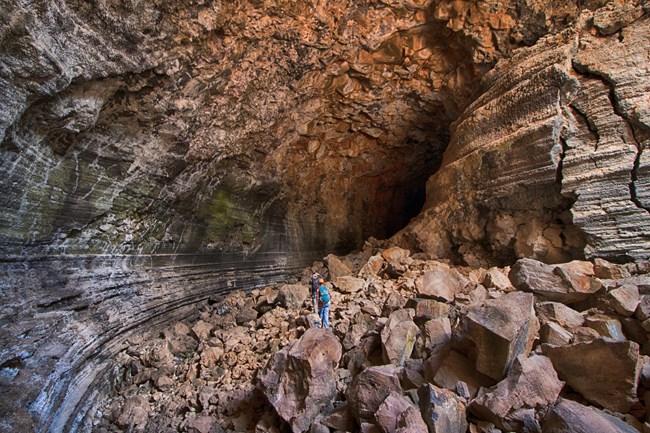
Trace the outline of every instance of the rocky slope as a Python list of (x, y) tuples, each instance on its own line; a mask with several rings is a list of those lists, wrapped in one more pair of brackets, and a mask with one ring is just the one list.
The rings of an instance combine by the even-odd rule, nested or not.
[(445, 1), (276, 1), (62, 0), (34, 2), (8, 0), (0, 10), (0, 279), (0, 389), (7, 398), (0, 402), (0, 429), (55, 432), (75, 430), (104, 391), (103, 378), (127, 339), (197, 315), (193, 305), (235, 289), (250, 291), (285, 279), (319, 256), (360, 247), (369, 236), (387, 237), (402, 229), (391, 242), (437, 258), (473, 266), (508, 265), (525, 256), (549, 263), (603, 257), (617, 262), (640, 261), (650, 252), (648, 236), (647, 2), (542, 0), (469, 2)]
[(361, 253), (344, 257), (328, 256), (325, 269), (317, 262), (314, 266), (332, 277), (332, 330), (317, 329), (318, 320), (311, 312), (310, 293), (306, 283), (310, 270), (306, 268), (302, 283), (274, 285), (251, 293), (235, 292), (202, 305), (198, 321), (174, 323), (159, 334), (131, 337), (120, 354), (108, 382), (116, 392), (88, 421), (97, 433), (121, 431), (168, 432), (354, 432), (566, 432), (587, 431), (631, 433), (650, 430), (647, 408), (650, 396), (649, 320), (650, 280), (647, 267), (614, 265), (600, 259), (593, 262), (574, 261), (555, 266), (524, 258), (509, 268), (457, 268), (396, 247), (384, 249), (368, 243)]

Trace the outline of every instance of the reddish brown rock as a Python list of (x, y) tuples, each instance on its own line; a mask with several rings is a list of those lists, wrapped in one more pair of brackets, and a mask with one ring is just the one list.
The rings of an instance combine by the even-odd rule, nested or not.
[(390, 433), (403, 432), (407, 429), (410, 431), (426, 431), (426, 426), (419, 411), (413, 403), (399, 393), (395, 392), (391, 392), (379, 407), (375, 415), (377, 426), (385, 433)]
[(461, 292), (469, 282), (455, 270), (441, 265), (435, 269), (428, 271), (416, 281), (416, 287), (418, 296), (422, 297), (431, 298), (445, 302), (452, 302), (456, 294)]
[(597, 291), (598, 287), (592, 286), (591, 281), (593, 274), (593, 265), (588, 262), (580, 262), (576, 261), (559, 265), (548, 265), (538, 261), (524, 258), (517, 261), (512, 267), (509, 277), (515, 287), (520, 290), (534, 293), (543, 297), (548, 300), (568, 304), (584, 300)]
[(496, 425), (504, 428), (502, 420), (512, 412), (524, 408), (534, 409), (554, 404), (564, 384), (558, 377), (549, 358), (539, 355), (533, 355), (527, 358), (520, 355), (515, 361), (509, 374), (506, 378), (484, 394), (474, 399), (468, 409), (481, 419), (492, 422)]
[(330, 254), (325, 257), (325, 259), (329, 272), (329, 279), (333, 280), (339, 277), (347, 276), (351, 275), (352, 272), (349, 266), (343, 262), (340, 258), (332, 254)]
[(398, 367), (391, 365), (382, 365), (384, 366), (370, 367), (364, 370), (356, 376), (347, 391), (346, 396), (351, 409), (355, 416), (359, 422), (373, 420), (374, 415), (387, 397), (393, 392), (401, 393), (402, 389), (400, 384)]
[(384, 361), (390, 363), (401, 366), (411, 355), (415, 346), (416, 340), (420, 333), (418, 326), (413, 322), (414, 310), (410, 309), (402, 309), (394, 312), (390, 315), (381, 333)]
[(546, 415), (542, 421), (542, 425), (544, 433), (638, 433), (638, 430), (634, 428), (620, 419), (604, 412), (593, 407), (588, 407), (571, 400), (563, 399), (559, 399), (558, 401)]
[(632, 316), (635, 312), (640, 302), (640, 298), (639, 291), (637, 286), (628, 284), (611, 290), (607, 293), (606, 300), (613, 310), (620, 315), (626, 317)]
[(446, 389), (442, 389), (429, 384), (427, 384), (418, 389), (419, 404), (422, 416), (429, 428), (429, 432), (440, 433), (466, 433), (468, 426), (466, 418), (466, 409), (464, 404), (460, 402), (454, 393)]
[[(471, 397), (475, 397), (480, 387), (488, 387), (494, 385), (495, 381), (491, 378), (477, 371), (472, 361), (462, 354), (452, 350), (443, 361), (439, 368), (435, 371), (432, 379), (433, 383), (448, 390), (455, 391), (457, 387), (458, 382), (464, 382), (467, 386)], [(429, 372), (425, 377), (430, 377), (432, 372)]]
[(350, 276), (337, 277), (333, 282), (334, 287), (339, 291), (343, 293), (354, 293), (365, 290), (367, 287), (367, 282), (363, 279)]
[(144, 428), (147, 422), (151, 408), (146, 398), (142, 396), (135, 396), (126, 400), (123, 405), (115, 410), (113, 417), (113, 422), (118, 426), (122, 428), (126, 428), (132, 425), (140, 429)]
[(591, 316), (587, 316), (585, 319), (585, 326), (595, 330), (601, 336), (610, 338), (617, 341), (625, 341), (626, 337), (623, 333), (621, 322), (617, 319), (610, 316), (600, 314), (596, 314)]
[(334, 371), (342, 355), (341, 345), (330, 331), (319, 329), (308, 329), (300, 339), (281, 351), (274, 354), (259, 375), (259, 383), (268, 400), (273, 406), (280, 417), (290, 424), (294, 433), (303, 432), (307, 430), (316, 416), (323, 408), (331, 403), (336, 393), (336, 379)]
[(571, 343), (573, 339), (573, 335), (568, 331), (556, 323), (550, 322), (542, 326), (540, 330), (540, 339), (542, 343), (561, 346), (566, 345)]
[(582, 326), (584, 322), (584, 316), (566, 305), (556, 302), (542, 302), (535, 305), (537, 316), (542, 325), (549, 322), (553, 322), (563, 327), (569, 328)]
[(413, 308), (415, 311), (415, 315), (414, 320), (418, 323), (426, 322), (428, 320), (449, 317), (450, 311), (450, 305), (448, 304), (430, 299), (410, 298), (406, 304), (406, 308)]
[(587, 400), (600, 405), (605, 408), (625, 414), (637, 400), (636, 394), (638, 381), (642, 365), (638, 344), (634, 342), (620, 342), (600, 338), (584, 343), (576, 343), (563, 347), (543, 345), (543, 353), (550, 358), (560, 378), (576, 391), (583, 395)]
[(472, 305), (461, 319), (464, 335), (475, 344), (477, 352), (476, 370), (496, 380), (501, 380), (506, 374), (515, 358), (520, 355), (527, 356), (539, 329), (539, 323), (534, 312), (534, 298), (532, 294), (519, 292), (513, 292), (496, 299), (488, 300), (478, 305)]

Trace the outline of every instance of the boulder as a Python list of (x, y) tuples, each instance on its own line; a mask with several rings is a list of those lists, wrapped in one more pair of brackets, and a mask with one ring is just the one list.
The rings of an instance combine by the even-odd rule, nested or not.
[(387, 264), (385, 272), (392, 277), (396, 278), (404, 273), (408, 268), (406, 263), (411, 251), (397, 247), (392, 247), (382, 251), (381, 254)]
[(555, 302), (542, 302), (535, 305), (537, 316), (542, 325), (549, 322), (553, 322), (565, 328), (569, 328), (582, 326), (584, 323), (584, 319), (583, 315), (569, 307), (561, 303)]
[(563, 387), (564, 382), (560, 381), (549, 358), (541, 355), (532, 355), (527, 358), (520, 354), (516, 359), (508, 376), (494, 387), (472, 401), (468, 409), (480, 418), (489, 421), (506, 430), (502, 422), (512, 411), (524, 408), (533, 409), (550, 405), (554, 403)]
[(465, 405), (460, 402), (454, 393), (446, 389), (439, 388), (430, 384), (426, 384), (418, 389), (418, 394), (420, 410), (423, 418), (429, 428), (429, 432), (436, 433), (466, 433), (468, 426)]
[(450, 313), (450, 305), (445, 303), (430, 299), (412, 298), (407, 301), (406, 306), (407, 308), (411, 308), (415, 310), (415, 315), (414, 320), (418, 323), (426, 322), (428, 320), (449, 317)]
[(505, 292), (513, 289), (512, 284), (507, 275), (501, 269), (492, 267), (488, 270), (485, 276), (483, 285), (484, 284), (486, 288), (493, 288), (497, 290)]
[(307, 284), (285, 284), (280, 287), (278, 292), (277, 303), (281, 306), (288, 309), (299, 309), (305, 301), (311, 298), (311, 292)]
[(146, 398), (138, 395), (127, 399), (121, 407), (114, 411), (113, 416), (113, 422), (119, 427), (126, 428), (132, 425), (139, 429), (143, 429), (147, 422), (151, 408)]
[(199, 416), (188, 422), (185, 428), (188, 433), (211, 433), (213, 428), (217, 423), (217, 419), (212, 416)]
[(361, 269), (358, 274), (358, 277), (363, 278), (378, 278), (387, 264), (381, 254), (377, 254), (369, 258), (365, 265)]
[(625, 413), (637, 402), (636, 394), (638, 381), (642, 366), (642, 359), (639, 354), (639, 346), (636, 342), (625, 341), (621, 342), (603, 338), (599, 338), (589, 342), (577, 343), (566, 346), (556, 346), (542, 345), (543, 353), (550, 358), (560, 378), (589, 401), (610, 410)]
[(566, 345), (571, 343), (573, 339), (573, 335), (568, 331), (556, 323), (552, 322), (548, 322), (540, 328), (540, 339), (542, 343), (561, 346)]
[(610, 316), (599, 314), (585, 317), (585, 326), (596, 330), (600, 336), (607, 337), (619, 341), (625, 341), (626, 337), (623, 333), (621, 322), (617, 319)]
[(521, 354), (527, 356), (531, 349), (539, 328), (539, 323), (534, 312), (534, 298), (532, 294), (520, 292), (512, 292), (495, 299), (491, 299), (477, 305), (470, 306), (465, 315), (461, 317), (461, 321), (463, 332), (468, 339), (474, 342), (477, 351), (476, 370), (496, 380), (504, 378), (514, 359)]
[(251, 306), (246, 306), (239, 311), (236, 316), (235, 319), (237, 325), (242, 325), (249, 322), (257, 320), (258, 316), (258, 311)]
[[(439, 386), (452, 391), (456, 390), (458, 382), (464, 382), (467, 386), (471, 397), (475, 397), (481, 387), (488, 387), (494, 385), (495, 381), (489, 377), (476, 371), (475, 367), (472, 361), (462, 354), (452, 350), (444, 359), (440, 366), (434, 374), (432, 382)], [(427, 372), (425, 362), (425, 377), (430, 376), (432, 372)]]
[(349, 266), (343, 262), (340, 258), (333, 254), (330, 254), (325, 257), (325, 261), (327, 265), (329, 272), (329, 279), (333, 280), (339, 277), (352, 275), (352, 272)]
[(650, 295), (642, 295), (640, 298), (640, 302), (634, 314), (634, 317), (642, 321), (644, 321), (650, 318)]
[(429, 354), (437, 353), (449, 346), (452, 336), (451, 323), (449, 318), (445, 317), (444, 318), (432, 319), (426, 322), (423, 327), (424, 337), (424, 346)]
[(634, 314), (640, 302), (640, 297), (638, 287), (634, 285), (628, 284), (609, 291), (606, 297), (606, 301), (612, 310), (623, 317), (629, 317)]
[(405, 429), (414, 429), (414, 431), (426, 431), (426, 425), (417, 407), (410, 401), (399, 393), (392, 391), (379, 407), (375, 415), (376, 423), (383, 433), (394, 433), (398, 431), (402, 432)]
[(320, 423), (326, 426), (335, 430), (347, 431), (351, 431), (355, 428), (354, 418), (350, 412), (348, 403), (344, 403), (344, 404), (338, 407), (332, 412), (324, 416), (320, 421)]
[(339, 291), (343, 293), (354, 293), (365, 290), (367, 288), (367, 284), (366, 280), (359, 278), (351, 276), (344, 276), (342, 277), (337, 277), (333, 282), (334, 287)]
[(543, 433), (638, 433), (638, 430), (634, 428), (622, 420), (593, 407), (588, 407), (574, 401), (560, 398), (554, 406), (547, 412), (542, 421)]
[(597, 291), (599, 287), (590, 283), (593, 275), (593, 265), (588, 262), (575, 261), (558, 265), (548, 265), (532, 259), (524, 258), (519, 260), (512, 266), (509, 277), (515, 287), (520, 290), (533, 293), (543, 297), (548, 300), (568, 304), (584, 300)]
[(414, 310), (410, 309), (395, 310), (389, 317), (384, 327), (381, 332), (384, 362), (402, 366), (406, 360), (411, 356), (416, 340), (420, 333), (418, 326), (413, 322)]
[(427, 272), (416, 280), (416, 289), (418, 297), (431, 298), (445, 302), (453, 302), (456, 294), (462, 292), (462, 290), (470, 282), (455, 270), (441, 265), (434, 269)]
[(399, 378), (399, 368), (393, 365), (381, 365), (367, 368), (357, 375), (349, 387), (346, 393), (347, 400), (353, 413), (359, 422), (374, 420), (374, 415), (387, 397), (393, 392), (401, 393), (402, 390)]
[(394, 311), (403, 308), (407, 302), (407, 300), (400, 293), (396, 292), (391, 292), (386, 299), (383, 306), (382, 311), (382, 315), (387, 317)]
[(198, 320), (192, 327), (192, 331), (199, 341), (204, 341), (208, 339), (213, 328), (213, 325), (209, 323), (202, 320)]
[(258, 378), (260, 387), (267, 399), (282, 419), (290, 425), (294, 433), (306, 431), (319, 413), (333, 401), (337, 391), (335, 369), (342, 355), (342, 348), (336, 337), (330, 331), (318, 329), (308, 329), (301, 338), (280, 351), (272, 355), (267, 364), (261, 371)]

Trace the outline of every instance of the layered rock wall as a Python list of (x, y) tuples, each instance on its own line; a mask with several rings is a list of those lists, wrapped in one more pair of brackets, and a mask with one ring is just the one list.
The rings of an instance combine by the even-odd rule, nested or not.
[(477, 97), (452, 126), (451, 140), (440, 170), (428, 181), (426, 209), (395, 239), (442, 257), (452, 256), (474, 265), (495, 259), (507, 262), (519, 257), (531, 257), (550, 262), (561, 262), (577, 257), (603, 257), (623, 261), (648, 257), (650, 214), (647, 204), (647, 159), (645, 155), (650, 130), (647, 115), (648, 69), (634, 66), (648, 61), (648, 50), (640, 41), (648, 39), (648, 22), (641, 6), (612, 4), (594, 13), (584, 12), (574, 28), (541, 39), (534, 47), (517, 49), (510, 58), (502, 60), (482, 79)]

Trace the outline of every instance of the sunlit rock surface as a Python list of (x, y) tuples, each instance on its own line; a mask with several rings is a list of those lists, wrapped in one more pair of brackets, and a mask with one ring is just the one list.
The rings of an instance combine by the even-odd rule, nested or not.
[(412, 250), (473, 265), (511, 262), (529, 256), (549, 263), (598, 256), (623, 261), (648, 255), (648, 91), (647, 6), (646, 2), (566, 1), (483, 2), (421, 1), (246, 2), (146, 0), (141, 2), (62, 0), (31, 3), (9, 0), (2, 5), (0, 33), (0, 333), (1, 392), (0, 417), (10, 431), (74, 431), (102, 388), (97, 386), (127, 336), (196, 314), (192, 304), (235, 289), (249, 290), (282, 280), (326, 253), (360, 247), (368, 237), (388, 238), (417, 216), (393, 241)]

